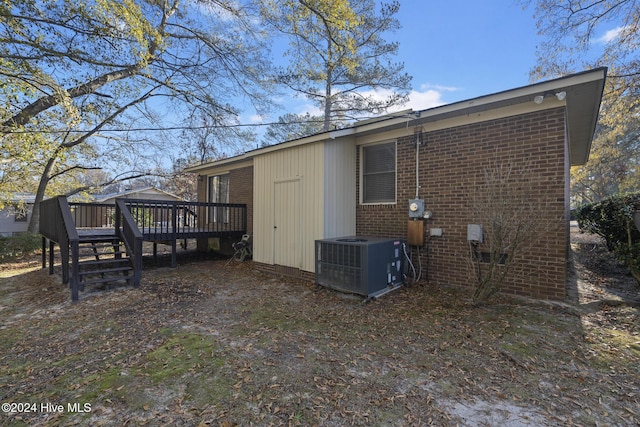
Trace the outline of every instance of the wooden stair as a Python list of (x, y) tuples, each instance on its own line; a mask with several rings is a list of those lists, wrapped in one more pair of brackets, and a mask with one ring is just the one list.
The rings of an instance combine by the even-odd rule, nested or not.
[(120, 284), (125, 284), (132, 285), (134, 277), (132, 263), (128, 254), (122, 250), (123, 246), (118, 236), (114, 234), (107, 235), (91, 235), (81, 236), (79, 240), (78, 274), (79, 290), (84, 291), (87, 285), (110, 287)]

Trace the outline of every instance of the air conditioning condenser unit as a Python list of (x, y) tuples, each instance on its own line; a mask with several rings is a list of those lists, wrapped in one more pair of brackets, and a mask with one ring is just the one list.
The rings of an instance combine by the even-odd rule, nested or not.
[(376, 298), (402, 285), (404, 268), (404, 253), (402, 240), (367, 236), (351, 236), (330, 239), (316, 240), (315, 245), (315, 255), (316, 265), (315, 278), (317, 284), (337, 290), (361, 295), (371, 298)]

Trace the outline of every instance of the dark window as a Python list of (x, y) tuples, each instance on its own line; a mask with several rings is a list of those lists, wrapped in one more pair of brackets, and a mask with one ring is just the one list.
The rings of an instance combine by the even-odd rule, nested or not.
[[(495, 255), (494, 256), (496, 257), (497, 265), (505, 265), (507, 260), (508, 255), (503, 253)], [(491, 263), (491, 253), (489, 252), (481, 252), (480, 255), (480, 261), (483, 263)]]
[(396, 203), (396, 145), (394, 141), (390, 143), (362, 146), (362, 203)]

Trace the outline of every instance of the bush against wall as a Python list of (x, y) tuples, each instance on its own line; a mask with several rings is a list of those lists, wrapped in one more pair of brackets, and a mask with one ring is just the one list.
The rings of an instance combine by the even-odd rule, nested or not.
[(516, 273), (520, 255), (538, 243), (545, 227), (544, 219), (539, 213), (541, 206), (547, 203), (544, 196), (540, 196), (540, 188), (544, 187), (541, 176), (533, 172), (528, 162), (517, 162), (512, 158), (501, 160), (497, 156), (491, 165), (485, 168), (479, 181), (472, 187), (473, 191), (470, 197), (473, 220), (482, 227), (482, 237), (477, 241), (470, 241), (470, 265), (475, 288), (472, 300), (474, 305), (485, 303), (492, 296), (501, 290), (504, 283)]
[(41, 236), (38, 234), (26, 233), (22, 233), (12, 237), (4, 237), (0, 236), (0, 261), (3, 261), (17, 258), (28, 255), (33, 253), (41, 248)]
[(634, 222), (634, 213), (640, 210), (640, 193), (631, 193), (612, 196), (599, 202), (585, 205), (576, 210), (576, 217), (581, 231), (597, 234), (604, 239), (607, 247), (615, 256), (629, 268), (634, 278), (640, 283), (640, 232)]

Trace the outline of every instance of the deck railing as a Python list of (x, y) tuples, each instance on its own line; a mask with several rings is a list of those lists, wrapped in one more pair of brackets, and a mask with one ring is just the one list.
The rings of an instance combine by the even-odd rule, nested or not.
[[(53, 274), (53, 242), (59, 243), (62, 265), (63, 284), (67, 284), (71, 281), (70, 286), (72, 290), (72, 299), (77, 302), (79, 287), (79, 272), (78, 268), (79, 246), (79, 238), (77, 230), (71, 214), (71, 209), (65, 196), (57, 196), (40, 203), (40, 214), (39, 231), (43, 238), (43, 254), (46, 252), (46, 239), (49, 239), (50, 245), (50, 273)], [(43, 256), (43, 268), (46, 268), (46, 256)], [(70, 256), (71, 254), (71, 275), (69, 272)]]
[(116, 206), (111, 204), (89, 203), (71, 203), (69, 204), (71, 211), (72, 217), (77, 228), (114, 228), (116, 220)]
[[(247, 217), (246, 212), (246, 205), (240, 204), (170, 201), (135, 199), (116, 199), (123, 202), (130, 213), (133, 220), (144, 236), (154, 236), (159, 240), (168, 240), (188, 234), (200, 233), (233, 234), (246, 230)], [(117, 222), (116, 206), (96, 203), (70, 203), (73, 220), (78, 228), (114, 228)]]
[(218, 234), (233, 233), (246, 230), (246, 205), (242, 204), (214, 203), (175, 201), (159, 201), (126, 199), (125, 202), (138, 226), (144, 235), (155, 235), (169, 238), (197, 232), (201, 233), (214, 232)]

